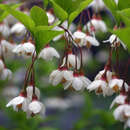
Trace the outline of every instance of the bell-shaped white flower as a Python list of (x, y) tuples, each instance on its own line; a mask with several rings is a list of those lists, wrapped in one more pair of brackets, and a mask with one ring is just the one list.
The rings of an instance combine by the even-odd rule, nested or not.
[(19, 55), (26, 56), (32, 56), (35, 50), (35, 48), (34, 44), (30, 41), (24, 43), (22, 43), (16, 46), (13, 50), (13, 52)]
[(55, 16), (49, 11), (46, 13), (48, 18), (48, 22), (49, 24), (53, 24), (55, 20)]
[(24, 55), (31, 56), (32, 56), (35, 50), (35, 48), (34, 44), (30, 41), (26, 42), (23, 44)]
[(28, 85), (26, 89), (27, 93), (27, 98), (30, 100), (32, 100), (33, 93), (33, 89), (36, 89), (35, 90), (35, 94), (39, 100), (40, 96), (40, 90), (36, 87), (34, 88), (33, 85), (29, 85), (29, 87)]
[(89, 6), (91, 6), (95, 12), (98, 12), (105, 9), (106, 6), (105, 5), (103, 1), (104, 0), (93, 0)]
[(91, 83), (91, 81), (86, 77), (85, 77), (83, 73), (80, 73), (80, 79), (82, 80), (84, 88), (87, 88)]
[(108, 71), (106, 73), (106, 77), (108, 82), (112, 79), (112, 72), (110, 70), (106, 70), (106, 67), (104, 70), (100, 71), (98, 71), (100, 72), (96, 75), (95, 80), (97, 80), (101, 79), (102, 75), (106, 72), (105, 71)]
[(126, 46), (115, 34), (112, 34), (109, 38), (109, 39), (102, 42), (107, 43), (108, 41), (111, 45), (111, 47), (116, 47), (120, 46), (120, 43), (126, 51), (127, 47)]
[(6, 39), (10, 34), (10, 29), (8, 25), (4, 23), (1, 23), (0, 26), (0, 32)]
[(16, 45), (13, 41), (9, 42), (5, 40), (1, 40), (1, 45), (2, 53), (3, 51), (4, 55), (9, 56), (13, 54), (13, 50), (16, 46)]
[(96, 78), (98, 78), (94, 80), (87, 88), (90, 92), (91, 91), (95, 90), (96, 94), (103, 94), (103, 96), (111, 96), (113, 93), (112, 89), (108, 86), (107, 79), (107, 74), (103, 73), (101, 76), (101, 78), (99, 74), (98, 75)]
[(4, 67), (4, 64), (2, 60), (0, 58), (0, 72), (3, 71)]
[(47, 46), (43, 49), (42, 49), (39, 55), (39, 58), (43, 58), (43, 59), (48, 61), (53, 59), (53, 57), (60, 58), (60, 56), (58, 52), (57, 52), (55, 48), (48, 46)]
[(97, 18), (93, 18), (92, 20), (87, 23), (87, 27), (89, 30), (90, 33), (92, 30), (93, 27), (95, 31), (95, 32), (99, 32), (99, 31), (103, 32), (107, 32), (107, 27), (103, 20)]
[[(75, 55), (71, 53), (73, 52), (69, 52), (67, 56), (67, 64), (68, 68), (74, 67), (73, 68), (77, 67), (78, 70), (80, 67), (80, 63), (81, 65), (79, 58)], [(64, 66), (66, 63), (66, 57), (64, 57), (62, 66)], [(76, 63), (77, 61), (77, 65), (76, 67)]]
[(9, 15), (4, 19), (5, 23), (6, 23), (10, 26), (16, 24), (17, 20), (14, 16), (10, 15)]
[(115, 105), (123, 105), (125, 103), (126, 95), (121, 94), (118, 96), (113, 100), (111, 106), (110, 104), (110, 109)]
[(20, 95), (12, 99), (6, 106), (7, 107), (13, 106), (13, 109), (16, 111), (18, 111), (18, 109), (21, 109), (26, 112), (28, 108), (29, 101), (26, 97), (26, 94), (25, 93), (21, 93)]
[(120, 105), (114, 110), (113, 114), (116, 120), (118, 120), (122, 122), (128, 121), (127, 120), (129, 117), (130, 119), (130, 105), (128, 104), (122, 104), (124, 105)]
[(38, 99), (33, 97), (32, 102), (29, 104), (28, 109), (29, 113), (28, 111), (28, 117), (30, 113), (31, 116), (33, 116), (40, 113), (44, 114), (45, 112), (45, 108), (44, 104), (37, 100)]
[(14, 34), (22, 36), (26, 34), (26, 30), (27, 31), (25, 27), (22, 23), (18, 22), (19, 23), (14, 24), (11, 29), (11, 34)]
[(12, 78), (12, 74), (11, 70), (10, 70), (6, 68), (4, 68), (3, 71), (2, 71), (0, 76), (2, 80), (6, 80), (6, 79), (10, 80)]
[(80, 46), (82, 46), (84, 42), (84, 38), (86, 37), (86, 34), (79, 29), (77, 31), (73, 33), (73, 36), (75, 43), (79, 45)]
[(92, 46), (99, 46), (100, 44), (95, 37), (88, 35), (86, 35), (84, 39), (84, 44), (83, 45), (88, 47), (86, 48), (90, 48)]
[(74, 72), (70, 71), (65, 67), (59, 67), (58, 70), (54, 70), (50, 75), (50, 77), (49, 82), (52, 83), (53, 86), (56, 86), (60, 83), (64, 83), (68, 80), (71, 80), (73, 73)]
[(84, 88), (88, 88), (86, 87), (92, 82), (82, 74), (81, 74), (74, 72), (73, 75), (73, 77), (68, 79), (63, 85), (64, 85), (64, 89), (72, 88), (77, 91), (80, 91), (86, 89)]
[(119, 92), (117, 91), (121, 90), (123, 84), (123, 80), (118, 78), (117, 77), (113, 75), (111, 80), (109, 82), (108, 86), (113, 89), (114, 92)]

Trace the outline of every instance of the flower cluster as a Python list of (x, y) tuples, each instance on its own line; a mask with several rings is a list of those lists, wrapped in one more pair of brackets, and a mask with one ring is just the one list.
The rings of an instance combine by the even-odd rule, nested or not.
[[(0, 24), (0, 79), (4, 80), (12, 78), (12, 72), (6, 68), (5, 61), (6, 58), (22, 57), (23, 58), (30, 58), (32, 59), (31, 63), (26, 72), (25, 77), (23, 88), (19, 95), (11, 100), (6, 106), (8, 107), (12, 106), (15, 111), (21, 110), (27, 114), (27, 117), (35, 116), (35, 115), (40, 113), (44, 115), (45, 113), (45, 108), (44, 104), (40, 102), (40, 91), (35, 85), (35, 69), (34, 65), (37, 59), (42, 59), (46, 61), (53, 61), (54, 57), (60, 60), (57, 69), (52, 71), (49, 77), (49, 83), (53, 85), (53, 86), (62, 85), (64, 90), (81, 91), (88, 90), (89, 92), (94, 91), (97, 95), (101, 94), (105, 97), (106, 96), (110, 96), (115, 93), (121, 93), (113, 101), (110, 107), (111, 108), (116, 105), (117, 106), (114, 111), (114, 115), (115, 119), (125, 123), (125, 128), (130, 126), (130, 90), (130, 86), (126, 83), (124, 78), (120, 77), (119, 68), (119, 59), (118, 50), (121, 45), (126, 51), (127, 47), (115, 34), (111, 34), (108, 40), (104, 40), (103, 43), (109, 42), (110, 50), (108, 59), (106, 64), (103, 70), (99, 71), (95, 78), (93, 82), (85, 75), (84, 66), (84, 59), (87, 57), (84, 53), (83, 49), (91, 51), (92, 46), (97, 47), (101, 45), (96, 36), (98, 32), (106, 33), (108, 29), (99, 12), (101, 10), (107, 9), (102, 0), (94, 0), (90, 5), (94, 12), (90, 17), (90, 11), (85, 9), (80, 14), (79, 22), (75, 24), (73, 23), (69, 25), (69, 22), (66, 20), (59, 24), (54, 24), (58, 19), (54, 14), (53, 9), (50, 9), (45, 13), (48, 20), (48, 26), (51, 31), (63, 31), (64, 33), (52, 38), (50, 42), (49, 41), (41, 48), (40, 52), (37, 51), (36, 40), (35, 34), (31, 34), (27, 28), (22, 23), (18, 22), (15, 18), (10, 15), (2, 22)], [(63, 54), (59, 53), (51, 44), (59, 40), (64, 40), (65, 45)], [(112, 55), (114, 50), (117, 55), (116, 58), (116, 68), (115, 70), (112, 61)], [(28, 11), (23, 11), (25, 14), (30, 15)], [(85, 21), (84, 25), (81, 21)], [(113, 29), (117, 29), (116, 25)], [(86, 22), (85, 19), (89, 19)], [(118, 1), (115, 2), (118, 3)]]

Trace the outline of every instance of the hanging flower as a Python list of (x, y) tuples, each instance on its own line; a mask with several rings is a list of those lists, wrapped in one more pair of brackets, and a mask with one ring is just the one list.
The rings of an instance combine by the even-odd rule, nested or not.
[(83, 46), (84, 42), (84, 38), (86, 37), (85, 33), (80, 30), (82, 29), (78, 29), (77, 31), (73, 33), (73, 36), (75, 43), (79, 45), (79, 46)]
[(92, 82), (81, 73), (74, 72), (73, 75), (73, 77), (68, 79), (63, 85), (64, 85), (64, 89), (67, 90), (65, 89), (71, 88), (77, 91), (79, 91), (83, 90), (88, 87), (88, 85)]
[(16, 46), (13, 50), (13, 52), (19, 55), (26, 56), (32, 56), (35, 50), (35, 48), (34, 44), (30, 41), (23, 43)]
[(48, 61), (53, 59), (53, 57), (60, 58), (60, 56), (58, 52), (57, 52), (55, 48), (48, 46), (47, 46), (43, 49), (42, 49), (39, 55), (39, 58), (43, 58), (43, 59)]
[(39, 101), (38, 101), (36, 96), (33, 96), (32, 101), (29, 105), (28, 107), (27, 116), (28, 117), (33, 116), (40, 113), (44, 114), (45, 112), (45, 108), (44, 104), (43, 104)]
[(65, 83), (67, 81), (72, 79), (72, 76), (73, 72), (68, 70), (66, 67), (59, 67), (58, 69), (53, 71), (50, 75), (49, 82), (52, 83), (53, 86), (56, 86), (60, 83)]
[(112, 34), (109, 38), (108, 40), (102, 41), (105, 43), (110, 42), (112, 48), (113, 47), (119, 47), (120, 45), (121, 44), (125, 50), (127, 49), (126, 45), (114, 34)]
[(94, 31), (97, 32), (101, 32), (99, 31), (103, 32), (107, 32), (107, 27), (103, 20), (102, 21), (101, 17), (98, 17), (94, 15), (92, 19), (87, 23), (87, 27), (89, 31), (90, 32)]
[(35, 89), (35, 95), (36, 95), (39, 100), (40, 96), (40, 91), (37, 87), (33, 88), (35, 87), (33, 85), (29, 85), (29, 87), (28, 85), (26, 89), (27, 93), (27, 98), (30, 100), (32, 100), (33, 93), (33, 89)]
[(127, 96), (123, 94), (121, 94), (118, 96), (113, 100), (111, 106), (110, 104), (110, 109), (115, 105), (121, 105), (125, 104), (125, 101)]
[(29, 101), (26, 96), (26, 93), (22, 93), (24, 92), (20, 93), (20, 95), (12, 99), (6, 106), (7, 107), (13, 106), (13, 108), (15, 111), (19, 111), (17, 110), (22, 109), (25, 113), (27, 111), (28, 107)]
[(10, 29), (8, 25), (2, 22), (1, 24), (0, 22), (0, 32), (3, 36), (3, 37), (7, 38), (10, 34)]
[(87, 34), (86, 35), (84, 39), (84, 44), (83, 45), (88, 47), (86, 48), (90, 48), (92, 46), (99, 46), (100, 44), (95, 37), (91, 36)]
[[(67, 64), (68, 68), (73, 68), (71, 67), (75, 68), (76, 66), (78, 70), (80, 67), (80, 61), (78, 57), (76, 55), (72, 54), (71, 50), (69, 53), (68, 51), (68, 55), (64, 57), (62, 65), (63, 67), (66, 63), (66, 57), (67, 59)], [(77, 63), (76, 64), (76, 62), (77, 62)]]
[(114, 92), (119, 92), (117, 91), (121, 90), (123, 84), (123, 80), (118, 78), (114, 75), (113, 75), (111, 80), (109, 82), (109, 87), (113, 89)]
[(104, 10), (106, 7), (103, 1), (104, 0), (93, 0), (89, 6), (93, 6), (92, 7), (96, 13), (97, 12)]
[(112, 89), (108, 86), (108, 82), (111, 80), (112, 72), (111, 72), (105, 68), (104, 70), (99, 72), (95, 78), (95, 80), (86, 88), (90, 91), (91, 91), (95, 90), (96, 94), (103, 94), (103, 96), (109, 96), (113, 94), (113, 93)]
[(12, 56), (13, 52), (13, 50), (16, 46), (16, 44), (11, 40), (12, 41), (1, 40), (1, 48), (2, 52), (0, 53), (4, 53), (5, 56)]
[(54, 23), (55, 19), (55, 17), (52, 12), (53, 11), (49, 11), (46, 13), (48, 18), (48, 22), (50, 25)]
[(115, 119), (121, 121), (121, 122), (125, 122), (124, 128), (130, 127), (130, 105), (128, 104), (122, 104), (124, 105), (120, 105), (114, 110), (113, 114)]
[(9, 81), (12, 77), (12, 73), (11, 70), (10, 70), (6, 68), (4, 68), (1, 73), (0, 76), (1, 79), (4, 80), (8, 79)]
[(26, 30), (27, 31), (25, 27), (22, 23), (18, 22), (17, 23), (13, 25), (10, 32), (12, 33), (10, 34), (14, 34), (22, 36), (26, 34)]

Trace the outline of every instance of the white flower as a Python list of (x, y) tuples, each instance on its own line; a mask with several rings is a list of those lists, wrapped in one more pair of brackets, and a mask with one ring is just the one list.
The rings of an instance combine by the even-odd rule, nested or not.
[(126, 51), (127, 47), (126, 46), (115, 34), (112, 34), (109, 38), (108, 40), (102, 41), (105, 43), (110, 42), (111, 46), (112, 47), (116, 47), (120, 46), (120, 43)]
[(103, 1), (104, 0), (93, 0), (89, 6), (93, 6), (92, 7), (96, 13), (97, 12), (98, 12), (104, 9), (105, 9), (105, 5)]
[(29, 42), (22, 43), (16, 46), (13, 50), (13, 52), (19, 55), (28, 56), (32, 56), (35, 50), (35, 46), (29, 41)]
[(59, 68), (58, 70), (54, 70), (50, 75), (49, 82), (52, 83), (53, 86), (55, 86), (59, 84), (60, 83), (64, 83), (68, 80), (71, 80), (72, 78), (73, 72), (68, 70), (67, 68), (63, 67)]
[(85, 74), (80, 73), (80, 79), (81, 79), (83, 83), (83, 87), (85, 88), (89, 87), (87, 86), (91, 84), (91, 82), (88, 78), (83, 75)]
[(9, 24), (7, 25), (12, 25), (16, 23), (17, 21), (15, 17), (11, 15), (9, 15), (4, 19), (5, 23)]
[(85, 89), (83, 88), (87, 88), (87, 87), (91, 82), (88, 78), (84, 77), (83, 73), (82, 75), (77, 73), (73, 73), (73, 77), (71, 76), (73, 78), (69, 78), (63, 85), (64, 85), (64, 89), (68, 89), (69, 87), (75, 89), (73, 90), (80, 91)]
[(34, 55), (33, 54), (35, 50), (35, 47), (33, 43), (30, 41), (29, 42), (25, 42), (23, 45), (24, 54), (28, 56)]
[[(27, 92), (27, 98), (30, 100), (32, 100), (33, 93), (33, 89), (34, 89), (32, 85), (28, 85), (30, 86), (27, 86), (26, 90)], [(40, 97), (40, 91), (36, 86), (35, 89), (35, 94), (39, 100)]]
[[(106, 69), (105, 69), (101, 71), (98, 71), (100, 72), (96, 75), (95, 80), (97, 80), (101, 79), (101, 78), (104, 73), (105, 73)], [(112, 72), (109, 70), (107, 70), (106, 75), (107, 81), (109, 82), (112, 78)]]
[(73, 33), (73, 36), (75, 43), (79, 45), (80, 46), (82, 46), (84, 43), (84, 39), (86, 36), (87, 35), (80, 30), (77, 30), (77, 31)]
[(121, 90), (123, 84), (123, 80), (121, 79), (116, 78), (118, 77), (112, 77), (112, 80), (109, 81), (109, 85), (108, 86), (114, 90), (112, 91), (119, 92), (117, 91)]
[(67, 81), (67, 82), (63, 84), (64, 86), (64, 88), (65, 90), (69, 88), (70, 87), (72, 87), (74, 90), (79, 91), (82, 89), (83, 85), (83, 83), (79, 76), (79, 74), (75, 73), (73, 73), (73, 78), (72, 79)]
[(51, 61), (53, 57), (60, 58), (60, 56), (58, 52), (57, 52), (55, 48), (47, 46), (48, 47), (46, 47), (43, 49), (41, 51), (39, 55), (39, 58), (44, 58), (42, 59), (49, 61), (50, 59)]
[(88, 47), (89, 49), (91, 46), (91, 45), (95, 46), (99, 46), (100, 44), (95, 37), (89, 36), (91, 35), (86, 35), (84, 39), (84, 44), (83, 45)]
[(2, 60), (0, 58), (0, 72), (3, 71), (4, 67), (4, 64)]
[(25, 35), (27, 30), (26, 30), (25, 26), (21, 23), (17, 22), (19, 23), (14, 24), (11, 29), (11, 33), (14, 34), (20, 35), (21, 36)]
[(109, 96), (113, 94), (113, 92), (108, 86), (106, 81), (101, 79), (100, 80), (96, 80), (91, 83), (87, 88), (90, 92), (91, 91), (95, 90), (96, 94), (99, 94), (97, 95), (102, 94), (104, 95), (102, 96)]
[(110, 106), (110, 110), (115, 104), (118, 105), (123, 105), (125, 102), (126, 96), (121, 94), (118, 96), (113, 100), (111, 105)]
[(87, 27), (91, 33), (92, 30), (91, 30), (93, 26), (95, 30), (95, 32), (99, 32), (99, 31), (103, 32), (107, 32), (107, 27), (105, 23), (103, 23), (105, 22), (100, 19), (94, 19), (96, 18), (93, 19), (87, 23)]
[(27, 111), (28, 107), (29, 101), (26, 97), (25, 94), (21, 93), (20, 95), (12, 99), (6, 106), (7, 107), (13, 106), (13, 109), (16, 111), (18, 111), (18, 109), (22, 109), (24, 112)]
[(6, 79), (10, 80), (12, 78), (12, 74), (11, 70), (10, 70), (6, 68), (5, 67), (1, 73), (1, 75), (0, 75), (2, 80), (6, 80)]
[[(80, 61), (78, 57), (77, 58), (74, 54), (73, 55), (71, 51), (69, 54), (68, 52), (67, 59), (67, 64), (68, 68), (72, 68), (71, 67), (75, 68), (76, 66), (76, 61), (77, 63), (77, 69), (81, 68), (80, 67)], [(64, 66), (66, 62), (66, 57), (64, 57), (62, 66)]]
[(16, 45), (15, 43), (11, 41), (12, 42), (9, 42), (5, 40), (1, 40), (1, 48), (3, 53), (8, 56), (12, 54), (13, 53), (13, 49), (17, 46)]
[(31, 103), (30, 103), (28, 107), (28, 111), (27, 116), (29, 117), (31, 114), (32, 116), (40, 113), (44, 114), (45, 112), (45, 107), (41, 102), (36, 99), (33, 99)]
[(0, 26), (0, 31), (3, 36), (7, 38), (10, 34), (10, 29), (7, 24), (3, 23), (1, 23)]
[(128, 104), (122, 104), (124, 105), (120, 105), (114, 110), (113, 114), (116, 120), (118, 120), (122, 122), (128, 121), (127, 120), (129, 117), (130, 119), (130, 105)]
[(50, 12), (49, 11), (46, 13), (48, 17), (48, 22), (49, 24), (53, 24), (55, 20), (55, 16)]

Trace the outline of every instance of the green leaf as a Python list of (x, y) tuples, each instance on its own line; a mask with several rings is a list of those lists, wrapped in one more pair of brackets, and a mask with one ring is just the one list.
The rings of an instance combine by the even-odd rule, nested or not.
[(115, 2), (114, 0), (103, 0), (105, 4), (111, 12), (115, 18), (117, 23), (120, 23), (120, 18), (118, 12), (117, 14), (118, 7)]
[(50, 0), (43, 0), (43, 5), (45, 10), (46, 9), (48, 5), (49, 1)]
[(61, 23), (62, 22), (58, 21), (56, 22), (52, 25), (48, 26), (39, 26), (35, 27), (35, 30), (33, 31), (45, 30), (49, 30), (53, 29), (53, 28)]
[(83, 2), (85, 0), (53, 0), (62, 8), (69, 14), (70, 14), (76, 10), (79, 6), (79, 3)]
[(78, 8), (73, 12), (70, 14), (69, 19), (69, 24), (73, 22), (72, 21), (81, 13), (79, 12), (82, 12), (84, 8), (85, 8), (93, 1), (91, 0), (86, 0), (81, 3), (80, 4)]
[(27, 29), (31, 32), (32, 32), (32, 31), (35, 26), (35, 24), (33, 20), (27, 15), (20, 11), (10, 8), (9, 5), (1, 4), (0, 3), (0, 7), (1, 9), (6, 11), (12, 15), (17, 19), (23, 24), (24, 24)]
[(122, 13), (120, 12), (118, 12), (122, 20), (128, 28), (129, 26), (130, 28), (130, 19)]
[(124, 0), (126, 1), (120, 0), (118, 2), (118, 6), (120, 10), (121, 8), (121, 10), (126, 8), (130, 8), (130, 0)]
[[(1, 22), (10, 14), (6, 11), (4, 11), (0, 17), (0, 22)], [(19, 7), (20, 5), (21, 7), (21, 3), (17, 4), (14, 5), (10, 7), (13, 9), (15, 9)]]
[(112, 31), (111, 32), (115, 34), (119, 37), (122, 42), (124, 42), (124, 44), (126, 44), (129, 51), (130, 53), (130, 42), (129, 38), (130, 34), (129, 36), (130, 32), (130, 26), (129, 28), (125, 28)]
[(46, 11), (45, 11), (41, 8), (37, 6), (33, 6), (31, 9), (30, 14), (31, 17), (35, 23), (36, 26), (43, 25), (48, 25), (48, 18), (46, 14)]
[(42, 28), (40, 30), (36, 31), (34, 36), (36, 43), (36, 49), (37, 55), (39, 53), (46, 43), (47, 44), (49, 42), (55, 37), (59, 35), (64, 33), (64, 31), (58, 31), (50, 30), (46, 30)]
[(51, 4), (52, 3), (54, 10), (56, 16), (62, 21), (66, 20), (68, 17), (68, 13), (55, 2), (56, 1), (50, 0)]
[(119, 12), (121, 13), (127, 17), (130, 18), (130, 8), (126, 8), (128, 9), (124, 9)]

